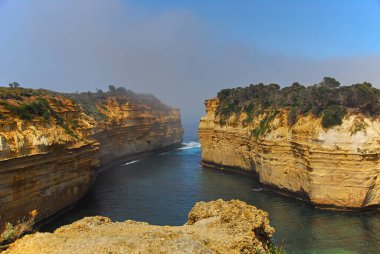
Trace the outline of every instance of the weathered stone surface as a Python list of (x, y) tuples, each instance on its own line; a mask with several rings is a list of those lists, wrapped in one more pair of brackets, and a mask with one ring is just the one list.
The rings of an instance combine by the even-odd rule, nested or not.
[[(48, 122), (41, 117), (33, 117), (33, 120), (22, 120), (0, 104), (0, 115), (5, 117), (0, 118), (0, 233), (6, 222), (13, 222), (26, 216), (33, 210), (37, 210), (39, 215), (38, 219), (45, 218), (74, 203), (84, 195), (95, 179), (97, 166), (119, 158), (170, 146), (181, 144), (183, 132), (178, 109), (167, 107), (154, 108), (143, 103), (130, 102), (122, 103), (111, 97), (97, 109), (105, 116), (103, 121), (97, 121), (71, 100), (63, 96), (47, 94), (44, 98), (48, 100), (49, 104), (64, 120), (72, 132), (71, 134), (60, 125), (52, 117)], [(27, 103), (37, 98), (28, 97), (21, 103)], [(8, 99), (7, 103), (14, 103)]]
[(268, 241), (275, 230), (269, 226), (268, 214), (265, 212), (238, 200), (226, 201), (219, 200), (206, 203), (202, 202), (197, 203), (191, 211), (187, 223), (183, 226), (157, 226), (142, 222), (131, 221), (121, 222), (112, 222), (106, 217), (88, 217), (58, 229), (53, 233), (36, 233), (25, 237), (15, 242), (5, 253), (13, 254), (30, 253), (28, 254), (41, 253), (49, 254), (80, 253), (84, 254), (97, 253), (101, 254), (118, 253), (235, 253), (253, 253), (257, 250), (263, 250), (267, 247)]
[(280, 112), (270, 124), (270, 129), (266, 134), (255, 138), (251, 133), (252, 129), (259, 124), (260, 115), (252, 124), (244, 124), (245, 115), (238, 117), (232, 116), (225, 126), (220, 126), (218, 117), (215, 113), (218, 103), (217, 99), (206, 100), (206, 114), (201, 120), (199, 127), (199, 138), (202, 150), (202, 160), (204, 164), (233, 167), (257, 173), (261, 182), (289, 193), (294, 194), (319, 206), (345, 208), (362, 208), (380, 205), (380, 180), (378, 176), (380, 171), (380, 119), (372, 119), (357, 113), (349, 113), (344, 119), (342, 124), (325, 130), (321, 124), (321, 119), (311, 116), (301, 116), (293, 127), (287, 125), (287, 111)]

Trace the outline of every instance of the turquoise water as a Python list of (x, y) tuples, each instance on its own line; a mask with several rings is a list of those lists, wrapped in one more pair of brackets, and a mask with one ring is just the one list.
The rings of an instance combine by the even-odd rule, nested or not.
[(207, 201), (222, 198), (226, 200), (239, 199), (269, 212), (270, 216), (270, 224), (275, 227), (274, 242), (278, 244), (282, 242), (287, 253), (380, 253), (380, 217), (377, 211), (358, 212), (335, 212), (318, 210), (307, 204), (278, 194), (262, 186), (252, 175), (237, 173), (226, 172), (214, 169), (205, 168), (200, 165), (200, 150), (196, 135), (196, 126), (188, 125), (186, 129), (184, 144), (182, 148), (169, 152), (151, 156), (143, 159), (131, 162), (126, 162), (100, 173), (94, 186), (86, 197), (73, 209), (64, 214), (41, 230), (51, 231), (61, 225), (67, 224), (86, 216), (100, 215), (109, 217), (113, 220), (123, 221), (128, 219), (146, 221), (152, 224), (165, 225), (183, 225), (186, 221), (188, 212), (197, 201)]

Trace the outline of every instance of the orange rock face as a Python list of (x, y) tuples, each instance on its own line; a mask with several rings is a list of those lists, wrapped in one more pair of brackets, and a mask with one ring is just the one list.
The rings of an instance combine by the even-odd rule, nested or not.
[(341, 208), (362, 208), (380, 205), (380, 181), (378, 176), (380, 172), (380, 120), (369, 118), (359, 114), (349, 113), (344, 119), (342, 124), (328, 129), (322, 128), (321, 119), (311, 116), (300, 116), (293, 126), (287, 125), (287, 109), (277, 113), (260, 135), (255, 135), (254, 129), (263, 128), (260, 120), (274, 112), (265, 112), (260, 115), (249, 124), (245, 123), (246, 115), (231, 116), (225, 125), (221, 126), (216, 111), (218, 99), (206, 100), (206, 114), (201, 120), (199, 127), (199, 135), (202, 151), (202, 160), (204, 164), (222, 167), (234, 167), (257, 173), (261, 182), (311, 202), (318, 206)]
[[(5, 222), (13, 222), (26, 216), (33, 210), (38, 210), (39, 219), (45, 218), (74, 203), (84, 195), (93, 182), (96, 176), (96, 169), (101, 165), (122, 157), (135, 155), (139, 153), (181, 144), (183, 132), (180, 117), (179, 110), (160, 104), (160, 107), (155, 108), (148, 104), (127, 98), (123, 101), (117, 100), (112, 96), (107, 96), (103, 102), (94, 102), (94, 106), (102, 117), (100, 120), (85, 111), (84, 106), (63, 95), (45, 93), (14, 99), (0, 99), (0, 231), (3, 227)], [(26, 112), (32, 112), (32, 117), (21, 115), (20, 110), (26, 108)], [(32, 104), (41, 99), (46, 100), (48, 105)], [(32, 107), (42, 107), (42, 110), (36, 109)]]

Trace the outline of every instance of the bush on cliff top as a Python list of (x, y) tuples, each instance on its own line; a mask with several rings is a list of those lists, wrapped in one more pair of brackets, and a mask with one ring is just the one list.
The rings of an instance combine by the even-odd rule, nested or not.
[(42, 98), (38, 98), (37, 100), (33, 102), (28, 104), (14, 105), (9, 104), (5, 102), (0, 102), (0, 106), (1, 105), (9, 111), (14, 114), (18, 116), (20, 119), (25, 120), (32, 120), (33, 116), (42, 116), (47, 121), (50, 117), (51, 113), (51, 109), (49, 104), (47, 100)]
[[(0, 101), (0, 105), (19, 118), (23, 120), (30, 121), (35, 117), (43, 117), (47, 122), (52, 116), (56, 121), (56, 123), (64, 129), (70, 136), (77, 137), (74, 133), (68, 126), (64, 119), (52, 108), (47, 100), (43, 98), (37, 98), (36, 100), (30, 103), (23, 103), (16, 105), (10, 104), (5, 101)], [(1, 120), (1, 114), (0, 117)]]
[(116, 101), (120, 104), (130, 103), (136, 105), (144, 105), (152, 109), (161, 110), (165, 110), (170, 107), (167, 106), (158, 99), (152, 95), (146, 94), (137, 94), (130, 90), (125, 89), (124, 87), (120, 87), (116, 88), (115, 86), (111, 85), (109, 87), (109, 91), (105, 92), (99, 90), (95, 93), (92, 92), (72, 93), (63, 94), (71, 99), (78, 104), (80, 104), (87, 115), (90, 115), (99, 121), (104, 120), (106, 116), (98, 110), (98, 106), (104, 108), (107, 98), (111, 97), (116, 99)]
[(296, 82), (288, 87), (281, 88), (276, 84), (263, 85), (262, 83), (242, 88), (224, 89), (219, 92), (217, 96), (220, 101), (216, 112), (220, 117), (220, 123), (223, 124), (233, 114), (239, 114), (242, 112), (246, 112), (248, 116), (245, 121), (250, 122), (258, 115), (264, 112), (264, 110), (276, 110), (282, 108), (289, 108), (288, 122), (291, 126), (295, 123), (299, 115), (313, 114), (318, 117), (322, 117), (322, 125), (326, 128), (341, 124), (344, 117), (348, 109), (353, 109), (370, 116), (380, 116), (380, 90), (374, 87), (369, 83), (365, 82), (348, 86), (340, 86), (340, 82), (333, 78), (325, 77), (320, 83), (312, 86), (306, 87)]
[(333, 105), (328, 107), (323, 111), (322, 124), (323, 127), (328, 128), (328, 127), (342, 124), (342, 121), (347, 111), (346, 110), (344, 107), (336, 105)]
[(27, 97), (43, 95), (49, 93), (49, 91), (48, 90), (40, 89), (33, 89), (17, 87), (17, 88), (0, 87), (0, 99), (4, 99), (5, 100), (9, 99), (18, 100), (23, 100), (23, 97)]
[[(46, 120), (50, 115), (59, 118), (59, 116), (53, 112), (49, 105), (43, 102), (47, 98), (56, 105), (62, 102), (56, 99), (56, 96), (62, 96), (70, 99), (83, 108), (84, 112), (99, 121), (105, 120), (106, 116), (102, 112), (98, 110), (98, 107), (102, 108), (106, 110), (105, 104), (108, 98), (113, 98), (120, 104), (130, 103), (135, 106), (139, 106), (156, 110), (166, 110), (170, 108), (152, 95), (146, 94), (137, 94), (130, 90), (128, 90), (123, 87), (116, 87), (111, 85), (108, 92), (97, 89), (97, 92), (67, 93), (60, 93), (42, 89), (32, 89), (17, 87), (7, 88), (9, 87), (0, 87), (0, 104), (12, 113), (24, 120), (31, 120), (35, 116), (43, 116)], [(38, 101), (31, 103), (25, 103), (25, 98), (34, 97)], [(56, 120), (62, 123), (61, 118)], [(8, 101), (13, 99), (16, 103)]]

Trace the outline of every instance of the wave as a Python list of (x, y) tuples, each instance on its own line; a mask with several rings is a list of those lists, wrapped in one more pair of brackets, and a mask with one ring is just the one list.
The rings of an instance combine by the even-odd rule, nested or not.
[(128, 162), (122, 165), (123, 166), (129, 165), (132, 164), (139, 162), (141, 160), (135, 160)]
[(265, 191), (265, 189), (263, 188), (255, 188), (251, 190), (255, 192)]
[(186, 142), (182, 143), (182, 147), (178, 148), (180, 150), (184, 150), (189, 149), (198, 148), (200, 147), (200, 143), (199, 142), (189, 141), (191, 142)]

